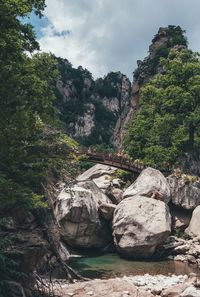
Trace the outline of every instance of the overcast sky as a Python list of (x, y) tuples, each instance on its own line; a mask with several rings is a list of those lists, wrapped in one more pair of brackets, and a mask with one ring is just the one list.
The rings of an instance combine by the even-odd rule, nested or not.
[(45, 18), (41, 21), (36, 18), (32, 18), (32, 22), (35, 27), (40, 44), (43, 51), (51, 52), (60, 57), (66, 58), (76, 67), (81, 65), (92, 73), (95, 78), (102, 76), (111, 71), (120, 71), (129, 76), (132, 80), (132, 73), (136, 66), (136, 61), (145, 57), (152, 39), (157, 32), (159, 27), (170, 25), (180, 25), (186, 32), (189, 43), (189, 47), (195, 51), (200, 51), (200, 0), (46, 0), (47, 7), (44, 13)]

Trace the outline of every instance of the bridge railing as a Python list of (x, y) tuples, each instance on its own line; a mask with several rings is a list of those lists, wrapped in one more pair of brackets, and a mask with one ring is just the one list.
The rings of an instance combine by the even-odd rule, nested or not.
[(133, 168), (142, 170), (147, 167), (138, 161), (136, 161), (132, 160), (125, 156), (117, 153), (117, 154), (110, 153), (104, 152), (100, 152), (95, 150), (87, 149), (89, 150), (85, 149), (81, 151), (84, 154), (88, 157), (98, 161), (99, 160), (106, 161), (104, 162), (109, 161), (114, 163), (118, 163), (122, 165), (122, 169), (125, 166), (129, 167), (130, 169)]
[[(109, 162), (109, 165), (117, 166), (119, 168), (127, 170), (128, 169), (131, 171), (140, 172), (149, 166), (144, 164), (143, 164), (138, 160), (132, 160), (128, 158), (128, 156), (120, 154), (121, 153), (100, 152), (90, 148), (86, 149), (84, 148), (79, 151), (79, 154), (86, 155), (92, 162), (92, 160), (97, 162), (98, 164), (98, 161), (103, 163), (106, 164), (106, 161)], [(167, 169), (163, 169), (155, 168), (163, 172), (170, 172), (173, 170), (172, 169), (168, 167)]]

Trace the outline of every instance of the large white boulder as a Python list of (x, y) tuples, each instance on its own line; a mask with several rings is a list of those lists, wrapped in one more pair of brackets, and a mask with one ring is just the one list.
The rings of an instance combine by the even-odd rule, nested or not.
[(95, 165), (86, 171), (84, 172), (75, 179), (78, 181), (93, 180), (98, 187), (102, 190), (105, 191), (111, 186), (112, 180), (112, 176), (117, 169), (113, 167), (101, 164), (97, 164)]
[(116, 210), (116, 205), (114, 204), (102, 204), (99, 206), (99, 210), (103, 218), (107, 220), (112, 220), (114, 212), (115, 208)]
[(123, 190), (122, 190), (124, 182), (119, 178), (115, 178), (115, 176), (114, 175), (117, 169), (113, 167), (105, 165), (99, 164), (97, 164), (84, 172), (76, 178), (77, 181), (81, 181), (92, 180), (98, 187), (100, 189), (109, 196), (109, 197), (114, 204), (118, 204), (122, 199)]
[(193, 212), (192, 217), (190, 223), (188, 227), (185, 231), (186, 233), (192, 237), (196, 237), (196, 236), (200, 237), (200, 206), (197, 206)]
[(200, 205), (200, 182), (194, 182), (187, 180), (187, 176), (180, 176), (170, 175), (167, 179), (171, 189), (171, 193), (172, 203), (176, 205), (185, 209), (192, 210), (199, 205)]
[(99, 210), (99, 205), (103, 203), (111, 203), (107, 197), (96, 185), (93, 181), (85, 181), (81, 182), (77, 182), (73, 187), (69, 188), (65, 188), (58, 196), (56, 205), (55, 210), (55, 216), (61, 227), (62, 236), (66, 243), (70, 245), (75, 247), (88, 248), (92, 247), (97, 248), (103, 247), (110, 242), (111, 238), (111, 233), (109, 230), (108, 224), (106, 222), (101, 216)]
[(139, 176), (133, 184), (127, 188), (123, 195), (123, 198), (132, 197), (136, 195), (140, 195), (157, 199), (163, 201), (167, 204), (170, 200), (170, 188), (168, 183), (166, 179), (163, 174), (159, 171), (150, 167), (149, 167), (144, 170), (143, 170)]
[(168, 206), (164, 202), (138, 195), (137, 194), (134, 198), (130, 197), (125, 199), (118, 204), (114, 213), (113, 224), (113, 230), (114, 242), (117, 249), (119, 253), (123, 256), (127, 258), (147, 258), (151, 257), (154, 253), (157, 247), (163, 243), (166, 239), (171, 231), (171, 218)]

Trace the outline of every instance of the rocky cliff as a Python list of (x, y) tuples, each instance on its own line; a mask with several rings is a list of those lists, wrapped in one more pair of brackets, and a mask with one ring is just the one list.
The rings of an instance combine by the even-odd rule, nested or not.
[(58, 58), (59, 70), (60, 75), (57, 84), (57, 105), (60, 114), (60, 118), (64, 124), (67, 134), (86, 145), (104, 144), (111, 145), (119, 149), (122, 145), (123, 137), (125, 131), (125, 127), (134, 114), (138, 107), (141, 89), (148, 82), (155, 77), (155, 75), (162, 72), (162, 68), (158, 65), (161, 57), (167, 57), (170, 49), (175, 46), (183, 47), (187, 47), (187, 41), (184, 35), (184, 31), (178, 26), (167, 26), (169, 27), (159, 29), (157, 34), (155, 35), (149, 48), (149, 55), (142, 60), (137, 61), (138, 68), (133, 72), (133, 82), (132, 84), (126, 76), (120, 72), (111, 72), (104, 77), (94, 80), (91, 73), (82, 67), (74, 68), (67, 59)]
[(154, 37), (150, 46), (149, 47), (149, 53), (147, 57), (145, 57), (143, 61), (139, 60), (137, 62), (138, 67), (133, 73), (133, 80), (131, 93), (131, 97), (128, 105), (123, 109), (119, 118), (116, 125), (113, 138), (113, 142), (115, 147), (122, 147), (123, 136), (125, 132), (125, 127), (133, 116), (139, 105), (139, 100), (142, 87), (147, 83), (154, 78), (156, 74), (160, 73), (164, 70), (159, 66), (159, 62), (161, 57), (167, 57), (170, 49), (175, 46), (182, 47), (187, 47), (187, 41), (184, 35), (184, 31), (178, 26), (167, 26), (169, 27), (159, 28), (158, 33)]
[(67, 134), (86, 145), (103, 144), (111, 144), (111, 140), (117, 120), (130, 104), (131, 84), (128, 78), (120, 72), (111, 72), (103, 78), (101, 78), (94, 80), (90, 72), (80, 66), (77, 69), (72, 67), (68, 60), (64, 59), (58, 58), (58, 62), (60, 75), (57, 84), (57, 101), (56, 103), (59, 110), (60, 116)]

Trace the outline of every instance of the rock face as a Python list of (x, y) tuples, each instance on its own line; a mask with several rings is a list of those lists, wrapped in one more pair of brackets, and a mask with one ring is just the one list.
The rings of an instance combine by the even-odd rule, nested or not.
[[(52, 251), (49, 248), (49, 244), (44, 235), (44, 229), (39, 226), (38, 221), (30, 211), (23, 209), (13, 209), (7, 213), (1, 214), (0, 231), (0, 242), (4, 243), (6, 238), (6, 243), (9, 243), (6, 249), (6, 254), (10, 259), (14, 260), (17, 265), (13, 265), (12, 270), (13, 268), (12, 279), (8, 280), (4, 289), (0, 284), (0, 296), (17, 297), (22, 297), (29, 296), (30, 290), (34, 285), (34, 280), (32, 275), (33, 271), (35, 271), (43, 265), (43, 268), (47, 263), (46, 258), (50, 256)], [(20, 277), (13, 272), (15, 271), (21, 273)], [(8, 262), (8, 272), (11, 267)]]
[(97, 187), (93, 181), (84, 181), (76, 183), (72, 188), (64, 189), (59, 195), (57, 200), (57, 204), (55, 210), (55, 214), (58, 221), (61, 226), (61, 230), (63, 239), (70, 245), (74, 247), (87, 248), (99, 248), (103, 247), (108, 244), (111, 239), (111, 233), (107, 224), (102, 218), (99, 212), (99, 205), (103, 203), (110, 203), (110, 202), (106, 195)]
[(95, 108), (94, 104), (90, 103), (88, 103), (84, 105), (86, 110), (82, 115), (77, 116), (76, 122), (74, 123), (70, 123), (68, 127), (74, 131), (73, 137), (77, 139), (90, 136), (92, 132), (92, 130), (95, 126)]
[(116, 208), (116, 205), (112, 204), (101, 204), (99, 207), (100, 212), (103, 218), (105, 218), (107, 220), (112, 220), (114, 212)]
[(199, 238), (200, 234), (200, 206), (198, 206), (198, 208), (197, 206), (193, 212), (192, 217), (192, 218), (190, 222), (189, 226), (186, 230), (186, 233), (193, 237), (198, 236)]
[(123, 198), (132, 197), (136, 195), (140, 195), (153, 198), (159, 200), (163, 201), (166, 203), (168, 203), (170, 199), (170, 188), (168, 184), (166, 179), (161, 172), (155, 169), (149, 167), (142, 171), (142, 172), (135, 182), (129, 187), (126, 190), (123, 195)]
[(190, 153), (188, 153), (181, 157), (178, 163), (182, 166), (179, 166), (182, 168), (183, 172), (190, 174), (196, 175), (200, 176), (200, 161), (199, 154), (194, 152)]
[(147, 258), (151, 257), (154, 253), (156, 249), (161, 243), (165, 241), (171, 230), (171, 218), (168, 206), (164, 202), (138, 195), (136, 196), (127, 198), (120, 202), (117, 207), (114, 213), (113, 224), (113, 231), (114, 241), (117, 249), (120, 254), (125, 257), (130, 258)]
[(172, 203), (185, 209), (192, 210), (199, 205), (200, 205), (200, 183), (197, 179), (197, 181), (191, 181), (185, 176), (184, 175), (180, 176), (170, 175), (167, 179), (171, 189), (171, 195)]
[(93, 79), (91, 74), (87, 69), (83, 69), (80, 65), (78, 68), (73, 68), (69, 61), (65, 59), (57, 58), (60, 75), (57, 82), (57, 91), (58, 89), (56, 104), (59, 111), (60, 118), (66, 128), (66, 133), (70, 136), (87, 145), (105, 143), (110, 145), (116, 123), (125, 107), (130, 104), (131, 84), (128, 78), (120, 72), (111, 72), (104, 77), (96, 80)]
[(42, 261), (44, 256), (48, 253), (48, 242), (44, 239), (44, 235), (42, 231), (39, 227), (34, 216), (33, 216), (31, 212), (21, 209), (17, 209), (15, 213), (5, 217), (2, 221), (0, 226), (1, 236), (5, 237), (13, 243), (9, 248), (8, 254), (10, 253), (15, 258), (15, 256), (20, 265), (20, 270), (26, 273), (30, 273), (38, 267)]

